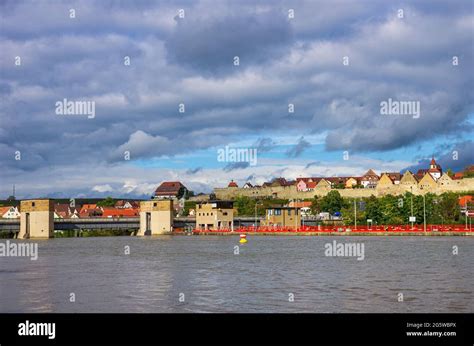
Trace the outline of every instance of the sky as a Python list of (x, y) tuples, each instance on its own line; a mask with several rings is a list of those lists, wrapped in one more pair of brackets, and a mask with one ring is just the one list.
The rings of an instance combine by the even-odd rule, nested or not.
[[(248, 181), (256, 185), (280, 176), (290, 179), (311, 176), (359, 176), (371, 168), (380, 173), (426, 168), (432, 156), (446, 169), (457, 171), (474, 162), (474, 6), (472, 1), (377, 1), (373, 0), (321, 1), (89, 1), (0, 1), (0, 199), (9, 197), (15, 184), (17, 198), (52, 197), (98, 197), (149, 198), (162, 181), (179, 180), (196, 193), (209, 192), (216, 187), (225, 187), (231, 179), (241, 185)], [(389, 100), (419, 105), (419, 117), (413, 111), (383, 114), (380, 104)], [(71, 114), (58, 112), (57, 103), (65, 101), (94, 103), (95, 115), (76, 109)], [(256, 163), (230, 157), (220, 160), (218, 154), (226, 149), (256, 150)]]

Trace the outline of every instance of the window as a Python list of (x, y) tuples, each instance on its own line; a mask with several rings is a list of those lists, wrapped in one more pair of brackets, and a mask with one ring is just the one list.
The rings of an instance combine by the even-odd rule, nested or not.
[(32, 202), (32, 207), (35, 207), (35, 202)]
[(229, 214), (227, 212), (223, 212), (224, 217), (225, 216)]
[(275, 209), (275, 215), (281, 215), (281, 209)]
[(288, 209), (288, 216), (291, 216), (291, 209)]
[(156, 207), (157, 205), (156, 201), (154, 204), (153, 202), (153, 206)]

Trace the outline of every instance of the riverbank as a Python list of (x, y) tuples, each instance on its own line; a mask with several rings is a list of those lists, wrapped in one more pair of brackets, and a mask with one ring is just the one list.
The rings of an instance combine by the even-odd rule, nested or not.
[[(261, 236), (474, 236), (474, 232), (466, 231), (468, 232), (405, 232), (364, 232), (353, 231), (349, 232), (243, 232), (242, 234)], [(236, 232), (203, 232), (195, 232), (191, 235), (201, 235), (206, 236), (210, 235), (229, 236), (237, 236), (242, 233)], [(188, 235), (184, 233), (173, 233), (176, 235)]]

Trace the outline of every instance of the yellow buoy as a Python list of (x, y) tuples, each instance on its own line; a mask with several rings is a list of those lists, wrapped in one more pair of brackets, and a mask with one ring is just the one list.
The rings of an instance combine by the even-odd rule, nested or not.
[(243, 243), (247, 243), (246, 234), (241, 234), (240, 236), (240, 240), (239, 242), (243, 244)]

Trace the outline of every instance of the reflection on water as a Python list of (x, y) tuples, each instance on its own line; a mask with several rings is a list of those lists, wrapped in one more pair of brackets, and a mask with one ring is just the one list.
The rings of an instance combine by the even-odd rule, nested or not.
[[(98, 238), (63, 238), (39, 242), (39, 257), (36, 262), (26, 258), (0, 257), (0, 312), (474, 312), (474, 238), (462, 237), (337, 237), (337, 242), (363, 242), (365, 246), (365, 260), (357, 261), (355, 257), (324, 257), (324, 245), (334, 237), (275, 237), (249, 236), (249, 243), (240, 246), (240, 255), (234, 255), (234, 246), (238, 245), (238, 237), (195, 237), (165, 236), (156, 238), (116, 237)], [(452, 254), (453, 245), (460, 247), (458, 256)], [(74, 303), (68, 301), (72, 292), (77, 297)], [(398, 293), (403, 293), (404, 301), (398, 302)], [(130, 246), (130, 255), (125, 254), (125, 246)], [(294, 301), (290, 301), (290, 294), (294, 295)]]

